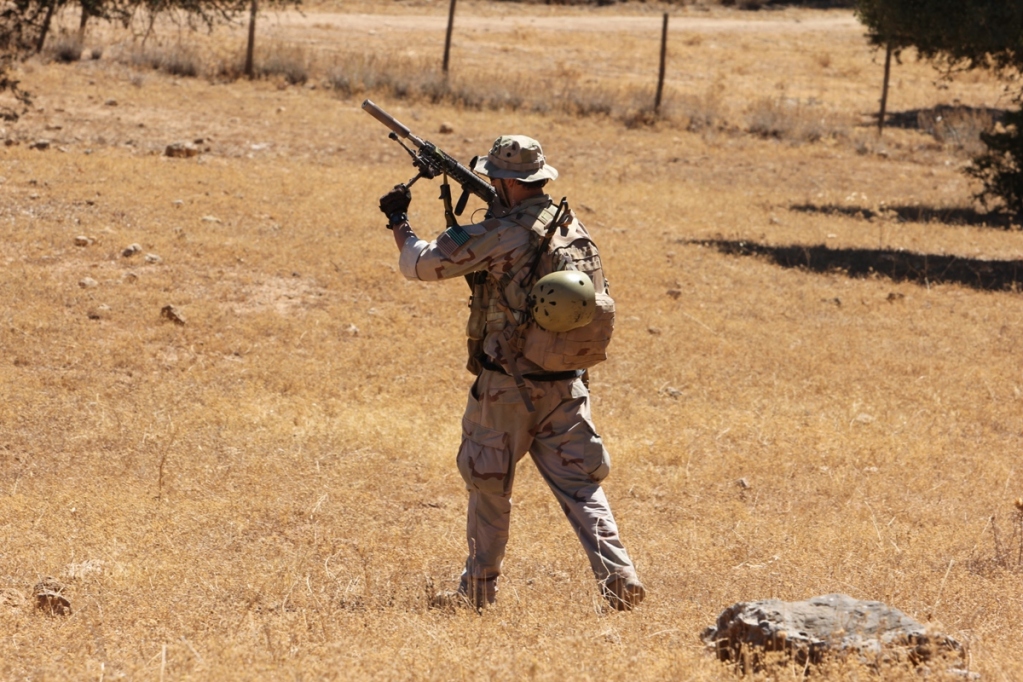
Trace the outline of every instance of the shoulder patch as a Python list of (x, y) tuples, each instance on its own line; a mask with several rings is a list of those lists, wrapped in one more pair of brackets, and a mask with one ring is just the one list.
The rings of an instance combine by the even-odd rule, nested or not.
[(460, 226), (457, 226), (449, 228), (437, 238), (437, 247), (445, 257), (451, 259), (463, 245), (471, 239), (471, 235)]

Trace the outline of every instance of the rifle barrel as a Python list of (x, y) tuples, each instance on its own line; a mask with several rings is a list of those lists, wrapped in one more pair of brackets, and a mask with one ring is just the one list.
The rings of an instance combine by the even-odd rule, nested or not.
[(363, 109), (381, 123), (402, 138), (408, 139), (418, 147), (422, 145), (422, 140), (411, 133), (410, 129), (401, 123), (370, 100), (366, 99), (362, 105)]

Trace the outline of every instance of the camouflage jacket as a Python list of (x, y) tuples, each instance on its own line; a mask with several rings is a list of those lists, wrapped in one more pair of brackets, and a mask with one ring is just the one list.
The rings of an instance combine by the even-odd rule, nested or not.
[[(481, 291), (477, 291), (473, 307), (485, 312), (485, 316), (471, 315), (467, 336), (482, 339), (482, 350), (509, 373), (514, 373), (509, 360), (514, 359), (520, 372), (527, 373), (543, 370), (521, 356), (513, 340), (513, 331), (522, 320), (527, 307), (525, 291), (521, 284), (534, 260), (544, 226), (552, 220), (556, 209), (550, 197), (544, 194), (520, 203), (501, 217), (488, 218), (482, 222), (448, 229), (432, 242), (409, 238), (402, 248), (399, 264), (403, 276), (414, 280), (433, 281), (459, 277), (484, 270), (488, 275)], [(481, 329), (472, 329), (477, 318)]]

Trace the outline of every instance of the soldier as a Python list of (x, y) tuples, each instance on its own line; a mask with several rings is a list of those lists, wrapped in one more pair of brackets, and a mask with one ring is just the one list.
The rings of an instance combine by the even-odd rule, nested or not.
[[(539, 142), (522, 135), (500, 136), (486, 157), (474, 160), (472, 170), (490, 180), (502, 205), (492, 205), (483, 223), (449, 228), (431, 243), (418, 238), (406, 219), (411, 196), (407, 186), (399, 185), (379, 200), (400, 253), (400, 271), (409, 279), (431, 281), (466, 276), (474, 288), (468, 330), (470, 355), (469, 369), (478, 375), (469, 393), (457, 463), (469, 493), (467, 521), (468, 556), (457, 592), (439, 592), (432, 605), (464, 604), (480, 609), (495, 601), (509, 529), (512, 487), (516, 464), (527, 452), (558, 500), (584, 548), (604, 598), (617, 610), (630, 610), (644, 599), (645, 591), (620, 537), (601, 483), (609, 471), (609, 456), (591, 420), (589, 393), (581, 370), (549, 372), (523, 356), (514, 334), (529, 313), (526, 293), (521, 286), (527, 272), (539, 256), (540, 238), (557, 213), (543, 186), (559, 177), (555, 168), (547, 164)], [(598, 291), (607, 292), (596, 248), (580, 253), (589, 267), (584, 269)], [(593, 244), (581, 223), (570, 216), (566, 228)]]

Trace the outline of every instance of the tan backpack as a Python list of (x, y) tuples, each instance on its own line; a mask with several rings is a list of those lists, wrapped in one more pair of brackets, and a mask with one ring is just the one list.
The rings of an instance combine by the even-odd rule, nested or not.
[(596, 314), (588, 324), (565, 332), (554, 332), (543, 329), (527, 313), (525, 321), (517, 327), (517, 347), (525, 358), (547, 371), (556, 372), (587, 369), (605, 360), (614, 329), (615, 315), (615, 304), (609, 293), (608, 283), (604, 277), (598, 249), (586, 229), (569, 208), (563, 198), (558, 210), (551, 222), (538, 221), (529, 227), (540, 237), (538, 258), (532, 265), (533, 270), (519, 283), (528, 292), (535, 282), (550, 272), (569, 270), (585, 273), (593, 282), (596, 293)]

